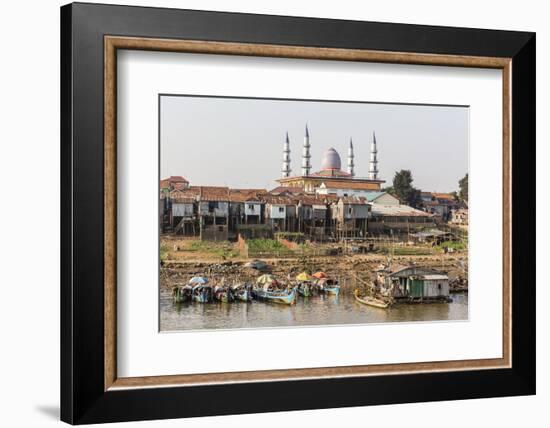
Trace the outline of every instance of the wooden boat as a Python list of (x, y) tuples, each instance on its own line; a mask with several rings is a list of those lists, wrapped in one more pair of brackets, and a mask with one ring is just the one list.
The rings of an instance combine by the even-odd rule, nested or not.
[(213, 287), (208, 284), (198, 284), (193, 287), (192, 297), (194, 301), (201, 303), (207, 303), (212, 301), (214, 296), (213, 295)]
[(272, 303), (280, 304), (291, 305), (296, 303), (296, 293), (297, 295), (296, 286), (290, 290), (287, 289), (283, 290), (266, 290), (263, 288), (254, 288), (253, 293), (254, 297), (260, 300)]
[(383, 300), (368, 296), (366, 296), (360, 297), (360, 292), (356, 289), (354, 292), (355, 299), (359, 302), (366, 305), (379, 308), (385, 309), (389, 307), (390, 303)]
[(340, 291), (340, 286), (338, 281), (334, 279), (328, 278), (319, 279), (316, 283), (318, 287), (319, 287), (321, 291), (328, 295), (334, 295), (338, 296)]
[(233, 301), (233, 294), (230, 288), (225, 286), (221, 286), (219, 285), (214, 287), (213, 293), (214, 299), (221, 302), (226, 303)]
[(305, 297), (309, 297), (313, 295), (312, 284), (309, 282), (299, 282), (297, 286), (297, 291), (300, 296)]
[(239, 283), (232, 286), (231, 289), (233, 296), (234, 299), (239, 301), (248, 302), (252, 300), (251, 285), (249, 284), (243, 283)]
[(182, 285), (180, 285), (173, 287), (172, 291), (172, 295), (175, 303), (180, 303), (193, 300), (192, 299), (193, 289), (189, 284), (181, 286)]

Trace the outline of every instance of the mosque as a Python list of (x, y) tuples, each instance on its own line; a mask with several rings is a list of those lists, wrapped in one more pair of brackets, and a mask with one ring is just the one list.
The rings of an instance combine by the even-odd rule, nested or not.
[(302, 153), (301, 174), (292, 176), (290, 149), (290, 140), (287, 132), (283, 148), (282, 177), (276, 181), (283, 187), (297, 188), (307, 193), (323, 195), (332, 194), (340, 197), (351, 196), (364, 196), (368, 193), (380, 192), (381, 186), (385, 181), (378, 178), (377, 140), (374, 132), (371, 147), (369, 167), (369, 173), (367, 178), (359, 178), (355, 176), (355, 160), (353, 142), (350, 137), (347, 164), (347, 171), (343, 170), (339, 153), (332, 147), (325, 151), (321, 164), (321, 169), (316, 172), (312, 172), (310, 148), (311, 148), (309, 130), (306, 124)]

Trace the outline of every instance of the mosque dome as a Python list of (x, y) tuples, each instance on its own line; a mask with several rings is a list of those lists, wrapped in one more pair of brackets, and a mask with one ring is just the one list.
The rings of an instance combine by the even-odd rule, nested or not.
[(324, 170), (341, 170), (341, 161), (340, 156), (335, 149), (331, 147), (327, 150), (325, 152), (322, 159), (321, 168)]

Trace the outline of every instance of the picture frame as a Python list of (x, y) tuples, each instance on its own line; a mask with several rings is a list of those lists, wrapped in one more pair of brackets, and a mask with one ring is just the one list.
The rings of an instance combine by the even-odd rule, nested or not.
[[(214, 12), (73, 3), (61, 9), (61, 420), (75, 424), (371, 405), (535, 394), (535, 37), (533, 33)], [(117, 377), (116, 233), (117, 199), (116, 137), (117, 127), (117, 50), (134, 50), (402, 64), (454, 66), (502, 69), (503, 76), (503, 316), (503, 358), (489, 359), (296, 369), (127, 378)], [(215, 407), (208, 399), (216, 396)]]

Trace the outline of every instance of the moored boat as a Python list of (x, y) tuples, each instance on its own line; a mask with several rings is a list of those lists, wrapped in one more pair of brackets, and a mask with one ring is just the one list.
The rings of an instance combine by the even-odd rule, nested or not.
[(205, 303), (209, 302), (213, 300), (213, 288), (208, 282), (208, 278), (196, 276), (191, 278), (188, 285), (192, 286), (192, 299), (197, 302), (201, 303)]
[(338, 296), (340, 291), (340, 286), (338, 280), (328, 277), (325, 272), (319, 271), (312, 275), (315, 279), (315, 284), (319, 289), (322, 292), (326, 294)]
[(234, 300), (232, 291), (229, 287), (221, 285), (218, 285), (214, 287), (213, 294), (215, 300), (225, 303), (231, 302)]
[(389, 307), (391, 303), (374, 297), (368, 296), (360, 296), (360, 292), (357, 288), (354, 292), (355, 299), (360, 303), (370, 306), (385, 309)]
[(251, 285), (246, 283), (237, 283), (232, 286), (231, 289), (233, 296), (234, 299), (239, 301), (248, 302), (252, 300)]
[(192, 295), (193, 287), (188, 284), (184, 285), (178, 285), (172, 288), (172, 294), (174, 302), (179, 303), (190, 301), (192, 299)]
[(296, 302), (296, 287), (290, 288), (279, 283), (273, 276), (265, 274), (259, 277), (253, 290), (253, 296), (259, 300), (280, 304), (291, 305)]
[(296, 293), (297, 295), (296, 286), (291, 289), (277, 290), (267, 290), (263, 288), (254, 288), (253, 293), (256, 298), (260, 300), (266, 301), (272, 303), (291, 305), (296, 303)]

